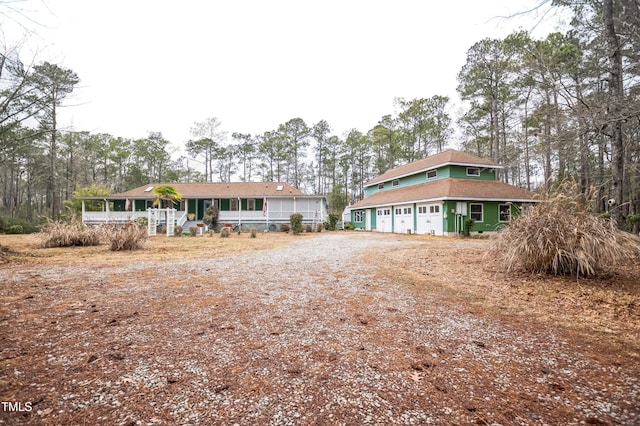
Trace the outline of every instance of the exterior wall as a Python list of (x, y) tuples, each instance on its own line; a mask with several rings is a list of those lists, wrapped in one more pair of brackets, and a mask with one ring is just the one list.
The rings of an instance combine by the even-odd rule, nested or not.
[(367, 213), (370, 219), (370, 226), (371, 226), (370, 230), (375, 230), (377, 227), (377, 223), (376, 221), (377, 217), (376, 210), (375, 208), (371, 208), (367, 210)]
[[(501, 221), (499, 215), (499, 206), (508, 204), (507, 202), (485, 201), (465, 201), (467, 212), (467, 216), (461, 216), (456, 214), (456, 201), (449, 201), (445, 202), (446, 216), (444, 219), (444, 234), (452, 236), (463, 231), (464, 221), (471, 216), (471, 204), (482, 205), (482, 221), (475, 221), (471, 231), (473, 233), (478, 233), (493, 232), (508, 224), (510, 221)], [(520, 208), (519, 203), (511, 203), (509, 207), (512, 219), (519, 214)]]
[(482, 180), (496, 180), (496, 176), (495, 169), (490, 169), (480, 168), (480, 176), (471, 176), (467, 175), (467, 166), (450, 166), (450, 177), (455, 178), (479, 179)]

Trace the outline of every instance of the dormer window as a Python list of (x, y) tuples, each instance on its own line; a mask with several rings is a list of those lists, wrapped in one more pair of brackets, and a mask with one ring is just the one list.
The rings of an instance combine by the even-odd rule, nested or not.
[(396, 179), (392, 181), (392, 186), (394, 186), (394, 187), (399, 185), (399, 179)]
[(378, 188), (379, 190), (384, 189), (384, 183), (380, 183), (379, 185), (378, 183)]
[(426, 173), (427, 179), (431, 179), (437, 177), (437, 170), (435, 169), (431, 170), (428, 170)]
[(467, 176), (480, 176), (480, 168), (472, 167), (467, 167)]

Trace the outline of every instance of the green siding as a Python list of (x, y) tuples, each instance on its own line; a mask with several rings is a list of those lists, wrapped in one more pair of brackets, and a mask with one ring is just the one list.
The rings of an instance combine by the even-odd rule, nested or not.
[[(478, 232), (480, 231), (485, 232), (494, 231), (509, 222), (499, 222), (499, 205), (507, 203), (505, 202), (497, 202), (475, 201), (471, 200), (465, 202), (467, 206), (467, 215), (459, 223), (458, 228), (464, 223), (464, 219), (470, 216), (470, 204), (482, 204), (483, 208), (483, 222), (476, 221), (473, 226), (471, 232)], [(444, 218), (444, 232), (454, 233), (456, 229), (455, 225), (456, 219), (456, 201), (447, 201), (444, 206), (447, 217)], [(511, 204), (511, 215), (513, 219), (519, 214), (520, 206), (515, 203)]]
[(488, 169), (480, 168), (480, 176), (467, 176), (467, 167), (463, 166), (450, 166), (450, 177), (455, 178), (463, 178), (485, 180), (496, 180), (495, 169)]
[(367, 212), (368, 215), (370, 215), (371, 221), (371, 229), (375, 229), (377, 228), (376, 217), (377, 219), (376, 208), (370, 208)]

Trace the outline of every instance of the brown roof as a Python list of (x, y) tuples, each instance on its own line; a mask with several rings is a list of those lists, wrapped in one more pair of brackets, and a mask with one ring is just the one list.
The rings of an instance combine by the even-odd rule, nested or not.
[[(114, 194), (107, 198), (156, 198), (152, 191), (144, 191), (148, 188), (162, 185), (171, 185), (185, 198), (205, 198), (209, 197), (216, 198), (251, 197), (290, 196), (305, 196), (300, 190), (287, 183), (279, 182), (238, 182), (222, 183), (219, 182), (215, 183), (153, 183), (141, 186), (122, 193)], [(281, 190), (277, 189), (281, 186)]]
[(482, 166), (494, 168), (502, 168), (498, 164), (469, 153), (451, 149), (439, 153), (414, 162), (403, 165), (390, 170), (366, 183), (365, 186), (370, 186), (378, 183), (424, 171), (438, 167), (451, 164), (475, 166)]
[(535, 194), (525, 189), (510, 185), (499, 181), (458, 178), (447, 178), (439, 180), (378, 192), (352, 205), (351, 209), (358, 208), (392, 205), (409, 202), (414, 202), (430, 200), (448, 200), (507, 201), (535, 201)]

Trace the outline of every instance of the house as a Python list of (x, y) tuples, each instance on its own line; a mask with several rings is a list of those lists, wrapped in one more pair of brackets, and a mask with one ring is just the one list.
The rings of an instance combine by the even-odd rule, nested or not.
[(525, 189), (504, 183), (497, 179), (497, 171), (503, 167), (493, 162), (471, 154), (451, 149), (423, 159), (390, 170), (366, 183), (364, 199), (350, 206), (351, 221), (355, 228), (384, 232), (428, 234), (449, 236), (456, 235), (463, 230), (467, 219), (473, 219), (471, 231), (480, 233), (494, 231), (508, 223), (514, 215), (518, 214), (523, 204), (536, 202), (534, 194)]
[[(182, 199), (175, 207), (175, 225), (188, 226), (200, 223), (207, 208), (212, 205), (217, 206), (219, 213), (218, 223), (229, 223), (242, 229), (255, 228), (274, 231), (279, 229), (279, 224), (289, 222), (291, 213), (302, 213), (304, 223), (320, 223), (326, 220), (328, 206), (325, 196), (306, 195), (289, 184), (281, 182), (231, 182), (229, 183), (153, 183), (135, 188), (128, 191), (104, 197), (82, 197), (82, 222), (87, 224), (118, 223), (122, 224), (140, 217), (148, 217), (148, 209), (154, 209), (153, 204), (156, 197), (152, 189), (159, 185), (171, 185), (182, 195)], [(97, 201), (100, 206), (100, 211), (88, 211), (87, 203)]]

